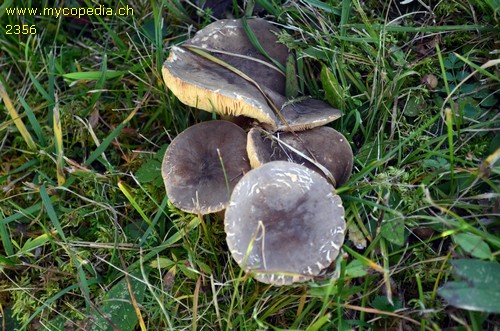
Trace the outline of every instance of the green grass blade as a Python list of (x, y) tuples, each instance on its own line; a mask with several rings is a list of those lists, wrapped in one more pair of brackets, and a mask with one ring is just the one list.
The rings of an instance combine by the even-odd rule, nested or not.
[(328, 323), (331, 317), (331, 315), (332, 314), (328, 313), (327, 314), (318, 319), (315, 323), (306, 329), (306, 331), (317, 331), (321, 329), (326, 323)]
[(333, 7), (332, 3), (331, 2), (329, 3), (323, 1), (315, 0), (304, 0), (304, 2), (312, 6), (313, 7), (320, 9), (328, 13), (332, 13), (336, 15), (341, 15), (341, 13), (337, 8)]
[(14, 248), (11, 240), (11, 236), (8, 228), (6, 223), (4, 222), (3, 221), (3, 216), (1, 210), (0, 212), (0, 237), (2, 244), (3, 247), (7, 256), (13, 256), (14, 254)]
[(48, 74), (47, 72), (48, 80), (48, 89), (47, 91), (49, 96), (54, 96), (56, 92), (55, 85), (55, 59), (54, 55), (53, 50), (51, 50), (48, 55)]
[(130, 191), (124, 182), (118, 182), (118, 187), (120, 190), (125, 196), (142, 218), (149, 226), (151, 228), (153, 228), (153, 225), (151, 221), (148, 216), (147, 216), (134, 198)]
[(46, 212), (49, 218), (61, 239), (65, 242), (67, 241), (65, 234), (62, 227), (60, 223), (52, 202), (44, 185), (43, 184), (40, 188), (40, 192), (39, 192), (42, 199), (42, 202)]
[(162, 36), (164, 20), (162, 16), (162, 11), (160, 6), (158, 6), (156, 1), (151, 1), (153, 11), (153, 15), (155, 28), (155, 43), (156, 49), (155, 53), (156, 63), (156, 68), (157, 72), (161, 72), (162, 66), (165, 59), (165, 55), (163, 49), (163, 36)]
[[(15, 213), (3, 219), (4, 220), (0, 219), (1, 224), (8, 224), (23, 218), (27, 215), (32, 215), (40, 211), (42, 207), (42, 203), (37, 203), (30, 206), (31, 207), (24, 208), (18, 207)], [(56, 198), (52, 196), (51, 200), (56, 200)]]
[(484, 64), (480, 66), (472, 62), (468, 59), (464, 57), (457, 53), (452, 53), (458, 58), (467, 64), (475, 69), (475, 71), (468, 76), (467, 77), (467, 78), (463, 80), (465, 81), (470, 78), (470, 75), (472, 75), (478, 72), (488, 77), (494, 81), (499, 82), (500, 82), (500, 77), (491, 73), (484, 69), (486, 69), (491, 67), (498, 66), (500, 63), (500, 59), (490, 60), (488, 61)]
[(97, 102), (101, 96), (106, 82), (108, 78), (107, 79), (108, 63), (108, 58), (106, 53), (102, 58), (101, 69), (101, 76), (98, 78), (94, 88), (95, 93), (92, 93), (92, 96), (90, 101), (90, 105), (84, 113), (83, 111), (83, 116), (85, 117), (89, 115), (94, 108)]
[[(352, 6), (351, 0), (343, 0), (342, 3), (341, 17), (340, 24), (340, 34), (339, 36), (343, 38), (347, 37), (346, 31), (346, 26), (348, 23), (349, 18), (351, 10), (351, 6)], [(345, 43), (341, 43), (342, 50), (344, 50), (344, 47)]]
[(258, 5), (267, 11), (267, 12), (276, 17), (279, 16), (280, 9), (276, 2), (271, 0), (256, 0), (257, 5)]
[(42, 131), (41, 126), (35, 115), (33, 111), (26, 101), (22, 96), (18, 95), (18, 99), (24, 109), (29, 121), (31, 125), (31, 127), (37, 138), (37, 143), (43, 147), (45, 147), (47, 143), (46, 142), (45, 137)]
[(244, 16), (241, 21), (243, 26), (243, 28), (252, 45), (264, 56), (269, 60), (284, 73), (286, 73), (286, 68), (278, 61), (269, 56), (260, 43), (255, 34), (248, 24), (247, 20)]
[[(436, 51), (437, 53), (442, 75), (443, 81), (447, 95), (447, 100), (449, 100), (450, 105), (451, 109), (456, 109), (453, 101), (451, 98), (451, 94), (449, 84), (446, 73), (446, 68), (445, 70), (444, 62), (440, 48), (438, 43), (436, 43)], [(442, 110), (446, 105), (443, 101), (443, 105)]]
[[(82, 293), (86, 299), (86, 302), (88, 307), (92, 305), (91, 299), (90, 298), (89, 281), (83, 269), (84, 265), (90, 273), (94, 273), (90, 266), (86, 264), (82, 265), (80, 262), (80, 258), (70, 249), (65, 246), (63, 246), (67, 252), (72, 258), (72, 261), (75, 265), (78, 271), (80, 290), (81, 288)], [(52, 202), (44, 185), (40, 186), (40, 196), (41, 196), (43, 205), (50, 220), (63, 242), (67, 244), (67, 239), (63, 229), (60, 223)]]
[(85, 165), (89, 165), (99, 157), (107, 148), (129, 122), (140, 108), (149, 95), (149, 93), (144, 96), (143, 100), (136, 106), (136, 107), (127, 117), (127, 118), (120, 123), (102, 142), (91, 154), (85, 162)]
[[(31, 81), (37, 90), (43, 97), (45, 100), (49, 102), (49, 104), (53, 103), (54, 100), (53, 99), (43, 87), (35, 76), (30, 69), (28, 69), (28, 73), (31, 80)], [(51, 116), (53, 115), (49, 114), (50, 117), (53, 117)]]
[[(397, 32), (420, 33), (426, 33), (451, 32), (458, 31), (456, 32), (465, 31), (495, 31), (495, 28), (491, 26), (477, 25), (453, 25), (431, 26), (413, 26), (415, 27), (408, 26), (392, 25), (370, 24), (370, 30), (374, 31), (378, 31), (382, 30), (390, 32)], [(346, 28), (362, 29), (366, 28), (366, 24), (348, 24)], [(355, 0), (354, 3), (358, 3)]]
[[(143, 236), (140, 238), (139, 242), (139, 246), (143, 247), (144, 245), (147, 241), (153, 231), (157, 231), (155, 229), (157, 224), (160, 219), (164, 214), (163, 209), (164, 211), (169, 201), (167, 196), (165, 195), (161, 203), (158, 207), (158, 211), (152, 221), (152, 223), (153, 227), (148, 227), (145, 232)], [(151, 200), (153, 200), (152, 197)]]
[(4, 175), (0, 176), (0, 183), (7, 179), (10, 176), (16, 174), (21, 173), (30, 168), (39, 164), (39, 160), (37, 159), (33, 159), (23, 164), (15, 169)]
[(13, 6), (12, 5), (14, 0), (5, 0), (3, 4), (0, 7), (0, 19), (6, 13), (6, 9)]
[(449, 155), (450, 165), (450, 183), (451, 187), (450, 191), (452, 194), (455, 193), (455, 182), (454, 175), (455, 171), (454, 152), (455, 154), (454, 147), (454, 143), (453, 120), (454, 116), (450, 108), (445, 108), (445, 120), (447, 128), (448, 144)]
[(99, 81), (102, 87), (103, 82), (109, 79), (112, 79), (120, 77), (126, 74), (126, 72), (120, 71), (106, 70), (108, 71), (95, 71), (79, 72), (75, 72), (63, 74), (63, 78), (74, 80), (95, 80)]

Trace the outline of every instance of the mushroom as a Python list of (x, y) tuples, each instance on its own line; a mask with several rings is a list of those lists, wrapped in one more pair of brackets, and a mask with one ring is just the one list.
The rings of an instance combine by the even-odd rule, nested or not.
[[(341, 112), (322, 101), (309, 99), (291, 102), (285, 97), (285, 75), (268, 59), (257, 51), (248, 38), (240, 20), (220, 20), (199, 31), (181, 47), (172, 47), (170, 54), (163, 66), (162, 73), (166, 85), (180, 101), (189, 106), (224, 115), (249, 117), (258, 121), (262, 126), (271, 131), (281, 130), (286, 131), (302, 130), (328, 123), (341, 116)], [(287, 50), (285, 46), (277, 43), (276, 30), (271, 24), (262, 19), (247, 20), (249, 25), (267, 54), (281, 65), (285, 65)], [(210, 53), (227, 64), (226, 66), (195, 53), (196, 49)], [(228, 65), (234, 69), (229, 70)]]
[(223, 210), (227, 206), (232, 190), (243, 174), (251, 170), (245, 148), (246, 144), (246, 133), (237, 125), (227, 121), (209, 121), (193, 125), (181, 133), (171, 142), (164, 156), (162, 167), (162, 174), (169, 199), (177, 208), (190, 213), (207, 214)]
[(181, 102), (191, 107), (228, 116), (245, 116), (255, 119), (264, 126), (275, 130), (276, 126), (274, 113), (268, 107), (264, 96), (249, 82), (225, 68), (184, 48), (178, 47), (172, 47), (170, 54), (163, 67), (162, 71), (165, 84)]
[[(246, 147), (249, 160), (252, 169), (257, 168), (261, 166), (266, 163), (273, 161), (274, 151), (276, 147), (274, 141), (266, 137), (267, 132), (263, 131), (259, 128), (252, 128), (248, 131), (247, 138), (247, 143)], [(274, 160), (277, 161), (276, 157)], [(279, 155), (281, 156), (281, 152)]]
[(347, 181), (351, 175), (353, 164), (353, 152), (346, 138), (340, 133), (332, 128), (323, 126), (304, 131), (297, 132), (294, 134), (286, 132), (282, 133), (277, 133), (276, 136), (272, 136), (268, 133), (256, 128), (252, 128), (248, 133), (247, 146), (247, 151), (252, 168), (256, 168), (267, 162), (278, 160), (286, 160), (303, 165), (319, 173), (328, 179), (333, 176), (333, 183), (335, 187), (339, 187)]
[(322, 176), (304, 166), (284, 161), (272, 161), (247, 173), (234, 188), (229, 205), (226, 210), (224, 223), (227, 236), (227, 243), (233, 257), (242, 269), (253, 274), (258, 281), (275, 285), (284, 285), (311, 280), (335, 260), (343, 243), (345, 229), (344, 210), (339, 196), (335, 194), (334, 189)]
[[(345, 225), (343, 205), (334, 188), (323, 176), (329, 177), (334, 185), (341, 185), (349, 178), (352, 168), (352, 151), (344, 136), (336, 131), (322, 126), (340, 117), (342, 113), (322, 101), (304, 98), (289, 100), (285, 97), (285, 75), (279, 67), (284, 67), (288, 54), (286, 47), (278, 43), (276, 36), (277, 29), (262, 19), (248, 19), (248, 24), (267, 55), (263, 55), (251, 42), (241, 20), (220, 20), (199, 31), (181, 47), (173, 46), (162, 70), (163, 78), (167, 86), (179, 100), (189, 106), (226, 116), (250, 118), (265, 130), (254, 128), (247, 134), (235, 124), (225, 121), (213, 121), (197, 124), (178, 135), (171, 143), (163, 159), (162, 172), (169, 200), (178, 208), (191, 213), (206, 214), (226, 209), (224, 221), (228, 246), (233, 257), (242, 269), (255, 275), (256, 280), (275, 285), (283, 285), (311, 280), (334, 261), (344, 240)], [(268, 137), (278, 130), (273, 141), (262, 135), (263, 131)], [(274, 160), (290, 160), (297, 163)]]
[[(204, 28), (196, 33), (194, 37), (186, 41), (183, 46), (189, 46), (203, 49), (225, 62), (241, 71), (255, 80), (260, 86), (264, 86), (282, 95), (285, 95), (285, 75), (274, 63), (256, 49), (249, 39), (240, 19), (226, 19), (217, 21), (208, 25)], [(248, 25), (263, 48), (268, 56), (283, 67), (287, 64), (288, 50), (286, 46), (277, 42), (276, 34), (280, 31), (270, 23), (262, 19), (247, 19)], [(267, 74), (261, 75), (255, 73), (264, 72)]]

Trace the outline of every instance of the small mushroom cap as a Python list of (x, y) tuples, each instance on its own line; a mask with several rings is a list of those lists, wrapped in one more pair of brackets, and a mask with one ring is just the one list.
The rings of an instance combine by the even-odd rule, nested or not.
[(327, 169), (331, 174), (335, 181), (334, 186), (338, 187), (345, 183), (349, 178), (352, 172), (353, 164), (353, 152), (346, 138), (340, 133), (334, 129), (329, 127), (317, 127), (313, 129), (294, 133), (295, 135), (287, 132), (279, 133), (277, 139), (270, 139), (268, 133), (262, 134), (263, 131), (255, 128), (249, 131), (247, 142), (247, 151), (252, 168), (255, 168), (267, 162), (279, 160), (285, 160), (303, 165), (319, 173), (326, 178), (329, 178), (319, 167), (296, 152), (297, 151), (309, 157)]
[(285, 120), (285, 123), (278, 114), (276, 117), (276, 131), (302, 131), (327, 124), (341, 117), (342, 113), (340, 110), (333, 108), (325, 102), (317, 99), (293, 100), (287, 100), (285, 96), (277, 93), (272, 90), (264, 88), (265, 93), (278, 109)]
[(314, 99), (306, 99), (306, 100), (284, 106), (281, 112), (286, 121), (286, 124), (279, 120), (277, 130), (280, 131), (290, 131), (290, 127), (294, 131), (302, 131), (321, 126), (329, 123), (339, 118), (342, 114), (340, 110), (333, 108), (323, 101)]
[(262, 282), (275, 285), (283, 285), (310, 280), (335, 260), (343, 243), (345, 230), (344, 211), (340, 197), (335, 195), (333, 187), (317, 173), (303, 166), (283, 161), (273, 161), (248, 172), (236, 186), (231, 196), (230, 203), (225, 212), (225, 229), (227, 236), (227, 243), (234, 259), (245, 271), (253, 273), (256, 279)]
[(182, 210), (191, 213), (205, 214), (217, 212), (226, 208), (233, 188), (239, 180), (250, 168), (245, 148), (246, 144), (246, 133), (239, 127), (231, 122), (223, 121), (210, 121), (196, 124), (190, 127), (181, 133), (171, 142), (164, 156), (162, 167), (162, 174), (168, 196), (173, 205)]

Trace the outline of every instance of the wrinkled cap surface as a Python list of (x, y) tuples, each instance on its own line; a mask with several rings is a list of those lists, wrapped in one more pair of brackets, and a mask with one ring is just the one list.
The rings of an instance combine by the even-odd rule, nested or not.
[[(247, 151), (252, 168), (255, 168), (263, 164), (271, 161), (282, 160), (302, 164), (311, 169), (319, 173), (326, 178), (329, 178), (329, 174), (319, 167), (318, 164), (324, 167), (334, 178), (334, 186), (338, 187), (345, 183), (349, 178), (352, 172), (353, 164), (353, 152), (346, 138), (340, 133), (334, 129), (329, 127), (317, 127), (309, 130), (297, 132), (294, 134), (286, 132), (282, 133), (278, 133), (273, 137), (259, 129), (254, 128), (249, 131), (247, 141)], [(316, 162), (312, 162), (303, 156), (305, 156)]]
[(250, 168), (245, 148), (246, 144), (246, 133), (239, 127), (231, 122), (223, 121), (210, 121), (193, 125), (178, 135), (170, 144), (165, 154), (162, 166), (162, 174), (169, 200), (178, 208), (184, 211), (192, 213), (207, 214), (223, 210), (228, 204), (231, 192), (236, 184)]
[(255, 278), (262, 282), (277, 285), (283, 285), (310, 280), (335, 260), (343, 243), (345, 230), (344, 211), (340, 197), (335, 194), (333, 188), (325, 179), (315, 172), (303, 166), (283, 161), (274, 161), (252, 170), (236, 185), (225, 213), (225, 229), (227, 236), (227, 243), (234, 259), (245, 270), (254, 274)]

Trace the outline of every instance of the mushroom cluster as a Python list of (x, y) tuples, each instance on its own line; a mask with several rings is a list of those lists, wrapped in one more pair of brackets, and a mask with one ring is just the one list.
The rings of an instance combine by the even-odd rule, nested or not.
[[(248, 19), (248, 27), (240, 20), (221, 20), (209, 25), (179, 47), (173, 47), (163, 67), (163, 77), (166, 85), (180, 101), (189, 106), (216, 113), (228, 120), (214, 120), (193, 125), (175, 138), (168, 148), (163, 161), (162, 172), (168, 197), (175, 207), (190, 213), (207, 214), (225, 210), (224, 219), (227, 243), (233, 257), (243, 270), (252, 274), (259, 281), (275, 285), (283, 285), (311, 280), (335, 260), (344, 241), (345, 223), (342, 202), (334, 189), (347, 181), (352, 171), (353, 155), (349, 144), (344, 136), (330, 127), (322, 126), (342, 116), (341, 112), (322, 101), (311, 99), (292, 101), (285, 97), (285, 75), (274, 64), (284, 66), (288, 55), (287, 47), (278, 43), (274, 26), (262, 19)], [(243, 128), (235, 124), (240, 116), (250, 120), (251, 126)], [(247, 34), (249, 27), (260, 45), (251, 42)]]

